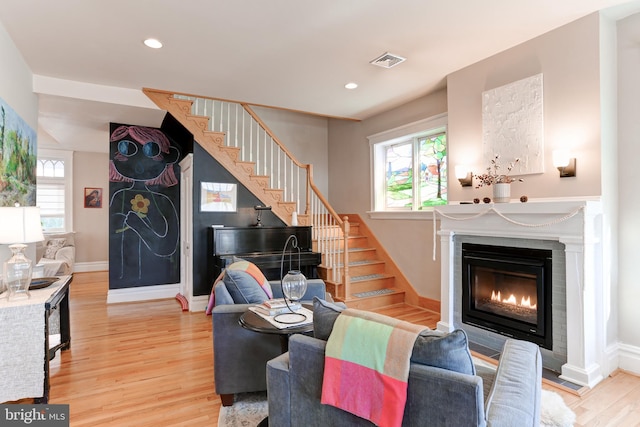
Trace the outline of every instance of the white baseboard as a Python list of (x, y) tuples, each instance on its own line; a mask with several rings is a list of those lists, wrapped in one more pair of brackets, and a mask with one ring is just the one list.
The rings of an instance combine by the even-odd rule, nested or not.
[(622, 343), (618, 343), (618, 368), (632, 373), (640, 376), (640, 348), (638, 347)]
[(191, 302), (189, 307), (189, 311), (194, 312), (203, 312), (205, 311), (208, 304), (209, 299), (209, 295), (201, 295), (203, 296), (198, 296), (192, 297)]
[(180, 283), (174, 284), (136, 287), (119, 289), (109, 289), (107, 297), (107, 304), (115, 303), (141, 301), (159, 299), (174, 298), (180, 291)]
[(608, 376), (618, 368), (620, 363), (619, 359), (620, 351), (620, 343), (617, 342), (613, 344), (606, 347), (604, 353), (604, 359), (602, 369), (604, 376)]
[(108, 271), (109, 267), (108, 261), (99, 261), (97, 262), (88, 262), (74, 263), (74, 272), (85, 272), (104, 271)]

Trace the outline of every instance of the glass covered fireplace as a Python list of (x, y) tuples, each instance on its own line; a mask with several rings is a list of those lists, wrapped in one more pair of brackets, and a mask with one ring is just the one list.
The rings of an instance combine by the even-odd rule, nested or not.
[(530, 341), (552, 350), (551, 278), (552, 254), (550, 250), (509, 247), (462, 243), (462, 322), (507, 336)]

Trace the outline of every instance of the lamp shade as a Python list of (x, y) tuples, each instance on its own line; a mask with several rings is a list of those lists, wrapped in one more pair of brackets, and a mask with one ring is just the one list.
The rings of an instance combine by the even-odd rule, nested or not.
[(569, 165), (571, 156), (569, 150), (563, 149), (557, 149), (552, 152), (552, 155), (554, 167), (565, 167)]
[(455, 169), (455, 175), (457, 179), (462, 179), (466, 178), (470, 170), (469, 166), (463, 165), (456, 165), (454, 171)]
[(29, 243), (36, 242), (44, 240), (42, 229), (39, 207), (0, 207), (0, 244)]

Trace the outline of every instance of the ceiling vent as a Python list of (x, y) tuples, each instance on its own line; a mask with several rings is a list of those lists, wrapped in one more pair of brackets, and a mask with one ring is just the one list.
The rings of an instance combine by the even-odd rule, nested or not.
[(370, 61), (370, 65), (371, 64), (385, 68), (391, 68), (405, 61), (406, 58), (393, 54), (387, 52), (372, 61)]

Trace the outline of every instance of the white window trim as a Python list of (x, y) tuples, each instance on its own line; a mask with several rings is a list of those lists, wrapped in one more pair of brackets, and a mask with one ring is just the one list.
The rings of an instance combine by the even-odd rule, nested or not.
[(384, 155), (384, 147), (413, 138), (439, 131), (447, 132), (448, 118), (447, 112), (414, 122), (386, 131), (375, 134), (367, 137), (369, 141), (370, 149), (371, 201), (371, 210), (367, 212), (370, 218), (375, 219), (391, 219), (418, 220), (431, 219), (433, 208), (427, 208), (417, 211), (393, 211), (380, 209), (384, 204), (384, 195), (375, 193), (384, 187), (384, 182), (380, 182), (384, 177), (384, 171), (381, 171), (382, 163), (377, 161), (381, 155)]
[(39, 158), (56, 159), (64, 161), (65, 175), (65, 231), (69, 232), (73, 231), (73, 161), (73, 151), (49, 149), (42, 148), (38, 149), (37, 156)]

